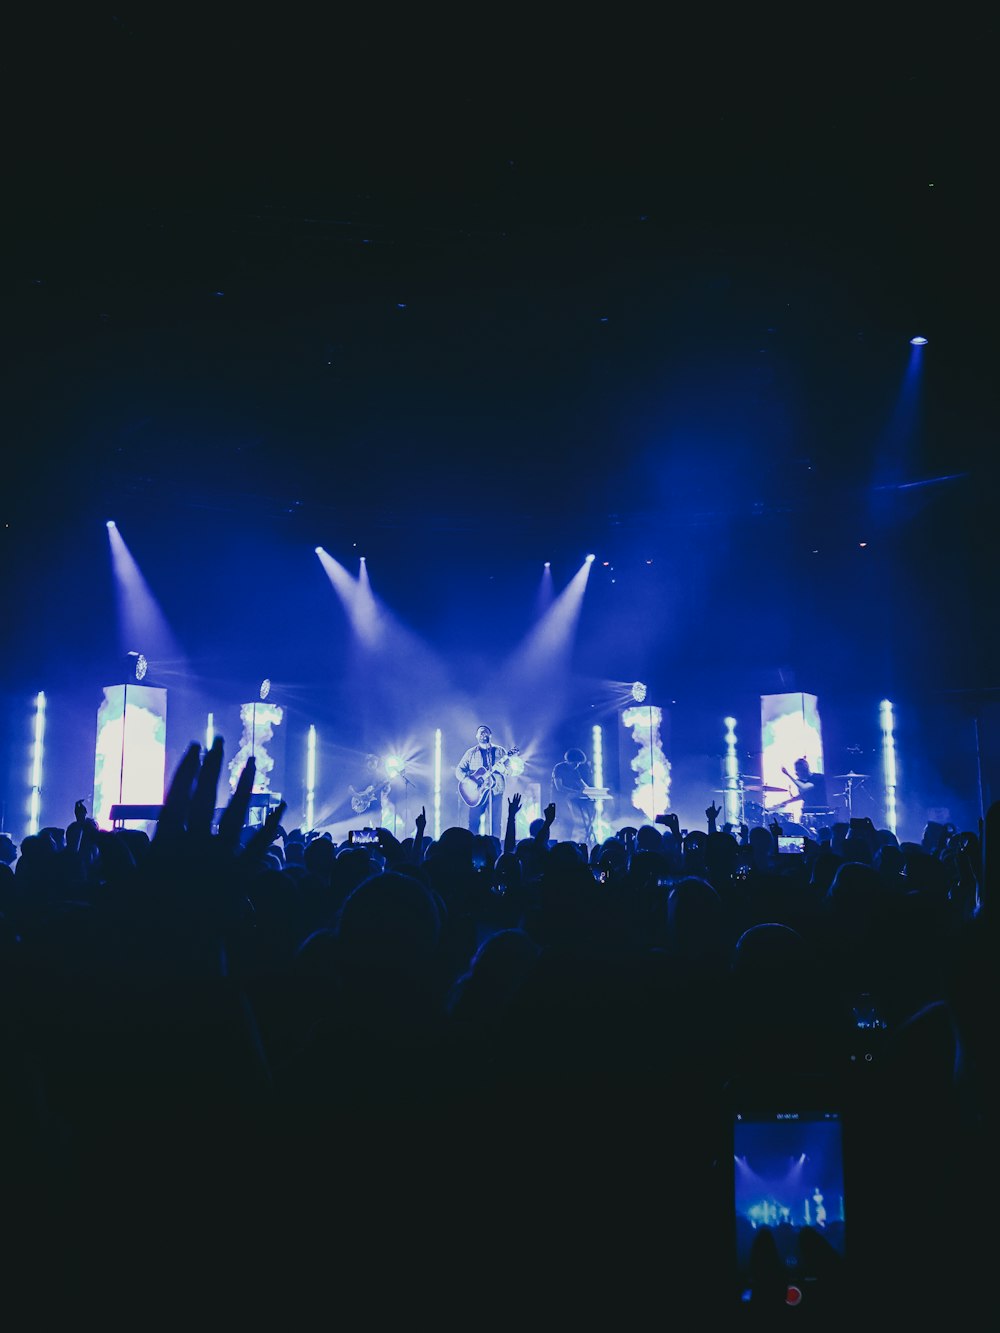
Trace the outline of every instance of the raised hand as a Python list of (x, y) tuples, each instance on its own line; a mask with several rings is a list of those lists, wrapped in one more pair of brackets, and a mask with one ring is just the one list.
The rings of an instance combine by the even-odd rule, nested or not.
[(218, 736), (202, 761), (200, 745), (195, 741), (190, 744), (179, 764), (169, 786), (153, 840), (152, 846), (158, 857), (173, 857), (181, 853), (210, 854), (217, 858), (222, 854), (233, 856), (238, 851), (241, 831), (245, 824), (256, 774), (256, 760), (251, 756), (242, 770), (235, 790), (219, 822), (218, 833), (213, 836), (212, 829), (218, 784), (223, 762), (223, 740)]
[(415, 822), (415, 838), (418, 844), (421, 844), (425, 831), (427, 822), (426, 809), (422, 806), (420, 812), (416, 817)]
[(522, 798), (520, 793), (516, 792), (508, 799), (508, 818), (516, 817), (521, 808)]
[(710, 824), (715, 824), (722, 809), (714, 801), (705, 811), (707, 819)]
[(280, 821), (287, 809), (287, 803), (283, 801), (269, 811), (262, 825), (252, 836), (246, 844), (241, 855), (241, 860), (254, 861), (262, 860), (280, 832)]
[(554, 822), (556, 815), (556, 807), (555, 803), (550, 803), (545, 806), (543, 813), (546, 825), (551, 826)]

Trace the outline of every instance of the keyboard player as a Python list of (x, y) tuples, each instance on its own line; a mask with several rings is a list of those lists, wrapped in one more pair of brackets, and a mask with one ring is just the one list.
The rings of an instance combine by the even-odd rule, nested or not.
[(593, 839), (594, 801), (588, 794), (589, 787), (590, 767), (584, 752), (575, 748), (566, 751), (562, 760), (554, 765), (551, 777), (551, 798), (556, 806), (556, 829), (559, 840), (591, 843)]

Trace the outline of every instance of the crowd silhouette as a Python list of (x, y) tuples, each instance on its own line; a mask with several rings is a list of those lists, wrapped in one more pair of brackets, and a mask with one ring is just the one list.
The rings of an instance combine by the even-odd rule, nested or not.
[(706, 809), (706, 830), (683, 831), (671, 813), (592, 845), (554, 840), (555, 804), (518, 840), (518, 794), (509, 799), (503, 840), (453, 826), (431, 839), (422, 810), (404, 840), (380, 828), (376, 847), (339, 846), (314, 830), (285, 828), (282, 804), (259, 826), (247, 825), (253, 760), (216, 823), (222, 740), (205, 751), (192, 744), (174, 774), (154, 835), (99, 828), (80, 805), (68, 823), (0, 847), (0, 906), (7, 1295), (37, 1313), (61, 1300), (149, 1325), (177, 1300), (190, 1318), (303, 1317), (317, 1299), (322, 1319), (419, 1318), (439, 1325), (613, 1319), (617, 1327), (683, 1310), (706, 1322), (781, 1319), (788, 1310), (774, 1235), (755, 1237), (762, 1275), (749, 1310), (738, 1310), (732, 1272), (735, 1220), (726, 1189), (726, 1090), (736, 1080), (779, 1081), (796, 1072), (826, 1079), (843, 1106), (850, 1236), (833, 1310), (838, 1319), (977, 1309), (990, 1295), (996, 965), (993, 905), (998, 806), (979, 829), (903, 843), (866, 820), (822, 829), (800, 857), (777, 854), (778, 828), (717, 828), (718, 808)]

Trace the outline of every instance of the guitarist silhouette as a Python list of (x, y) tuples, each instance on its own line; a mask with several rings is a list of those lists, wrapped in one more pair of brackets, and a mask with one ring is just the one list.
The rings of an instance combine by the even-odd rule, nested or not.
[(369, 826), (378, 827), (381, 821), (383, 799), (391, 790), (391, 781), (381, 772), (381, 761), (377, 755), (369, 754), (366, 760), (366, 768), (363, 776), (357, 785), (350, 785), (352, 811), (356, 814), (365, 814), (367, 818), (366, 822)]
[(479, 833), (485, 817), (485, 825), (482, 829), (486, 834), (500, 836), (503, 815), (502, 808), (506, 781), (508, 759), (517, 751), (493, 744), (491, 728), (482, 724), (476, 731), (476, 743), (466, 751), (455, 770), (461, 799), (468, 808), (468, 828)]

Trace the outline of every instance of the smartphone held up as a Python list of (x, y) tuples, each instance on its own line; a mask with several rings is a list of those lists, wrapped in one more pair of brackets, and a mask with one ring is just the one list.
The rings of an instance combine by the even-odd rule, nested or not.
[(788, 1081), (784, 1086), (733, 1089), (729, 1107), (731, 1137), (734, 1299), (744, 1309), (801, 1309), (803, 1318), (839, 1308), (846, 1292), (848, 1203), (845, 1178), (843, 1114), (839, 1096), (822, 1083)]
[(351, 846), (369, 846), (373, 845), (377, 847), (379, 844), (379, 830), (376, 828), (363, 828), (361, 829), (349, 830), (348, 841)]

